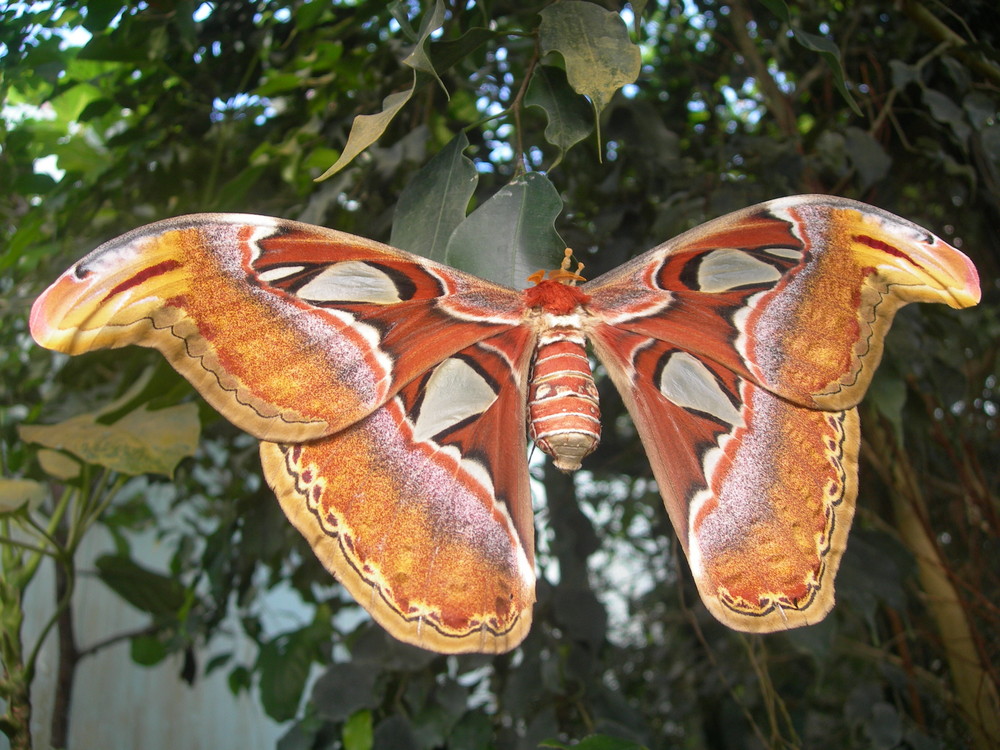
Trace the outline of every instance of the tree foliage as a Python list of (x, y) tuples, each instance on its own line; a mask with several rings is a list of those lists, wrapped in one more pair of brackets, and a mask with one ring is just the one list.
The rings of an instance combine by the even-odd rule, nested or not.
[[(150, 614), (150, 628), (132, 638), (134, 660), (145, 665), (174, 652), (189, 653), (193, 675), (226, 669), (234, 691), (259, 686), (262, 712), (291, 723), (281, 748), (401, 748), (562, 746), (598, 733), (580, 747), (989, 747), (998, 740), (996, 689), (1000, 676), (1000, 550), (997, 279), (1000, 268), (1000, 20), (994, 1), (874, 3), (765, 0), (612, 2), (243, 2), (66, 0), (0, 4), (0, 247), (0, 350), (2, 469), (33, 500), (0, 522), (11, 525), (32, 515), (60, 519), (51, 536), (66, 543), (70, 520), (58, 515), (60, 487), (78, 490), (119, 542), (117, 554), (100, 560), (97, 572), (113, 591)], [(863, 414), (864, 447), (858, 519), (838, 579), (838, 607), (822, 625), (769, 637), (734, 634), (713, 621), (698, 603), (637, 438), (610, 383), (601, 386), (605, 430), (601, 445), (575, 479), (538, 467), (539, 586), (534, 628), (521, 649), (501, 657), (441, 657), (397, 644), (354, 613), (358, 608), (327, 577), (259, 480), (254, 445), (201, 405), (201, 447), (168, 478), (124, 479), (141, 470), (75, 451), (85, 470), (60, 473), (34, 429), (81, 414), (102, 431), (196, 400), (188, 387), (151, 353), (130, 350), (65, 360), (31, 346), (26, 315), (33, 297), (68, 264), (101, 241), (147, 221), (189, 212), (236, 211), (282, 215), (387, 241), (496, 278), (520, 280), (525, 268), (555, 265), (565, 243), (586, 261), (591, 277), (704, 220), (774, 196), (823, 191), (866, 200), (927, 226), (968, 253), (980, 268), (985, 302), (972, 310), (908, 309), (899, 315)], [(256, 603), (262, 589), (288, 583), (315, 612), (311, 622), (293, 632), (266, 635)], [(204, 664), (197, 651), (233, 607), (260, 650), (253, 664), (223, 656)], [(129, 531), (159, 528), (174, 552), (169, 571), (151, 571), (130, 554)], [(170, 484), (185, 520), (168, 524), (138, 490), (138, 482)], [(141, 384), (110, 412), (103, 408), (142, 375)], [(18, 598), (5, 567), (4, 613)], [(307, 677), (317, 663), (326, 670), (314, 684)]]

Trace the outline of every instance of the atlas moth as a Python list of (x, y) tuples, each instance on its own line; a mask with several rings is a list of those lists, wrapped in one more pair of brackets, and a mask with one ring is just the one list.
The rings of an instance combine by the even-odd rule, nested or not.
[(834, 577), (846, 544), (857, 493), (859, 426), (857, 407), (881, 358), (884, 337), (898, 307), (917, 300), (967, 308), (980, 300), (977, 272), (965, 255), (924, 229), (872, 206), (841, 198), (807, 195), (774, 200), (710, 221), (585, 284), (566, 266), (522, 292), (360, 237), (287, 220), (239, 214), (199, 214), (152, 223), (103, 244), (63, 274), (33, 305), (29, 327), (40, 345), (70, 354), (135, 344), (158, 349), (227, 419), (259, 439), (263, 471), (286, 514), (325, 565), (375, 619), (400, 640), (440, 652), (503, 652), (516, 646), (529, 630), (535, 589), (533, 526), (525, 432), (564, 470), (575, 470), (600, 437), (599, 405), (588, 352), (603, 364), (633, 419), (704, 604), (718, 620), (740, 631), (766, 632), (820, 622), (834, 604)]

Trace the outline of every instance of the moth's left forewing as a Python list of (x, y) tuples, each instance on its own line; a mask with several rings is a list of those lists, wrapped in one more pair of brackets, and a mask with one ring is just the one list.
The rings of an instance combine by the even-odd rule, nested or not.
[(242, 429), (264, 440), (296, 442), (329, 434), (364, 418), (422, 372), (464, 347), (519, 324), (522, 303), (518, 293), (364, 238), (282, 219), (238, 214), (200, 214), (156, 222), (105, 243), (72, 267), (35, 301), (30, 322), (32, 334), (41, 345), (71, 354), (135, 344), (159, 349), (217, 410)]
[(862, 203), (824, 196), (796, 196), (756, 206), (704, 225), (583, 286), (591, 298), (588, 336), (624, 398), (646, 448), (668, 510), (692, 566), (704, 602), (721, 621), (740, 630), (765, 631), (818, 622), (833, 605), (833, 577), (845, 547), (857, 491), (858, 420), (856, 410), (882, 355), (882, 342), (897, 309), (910, 301), (933, 301), (964, 308), (980, 299), (976, 270), (963, 254), (917, 226)]
[(797, 393), (808, 394), (806, 404), (835, 410), (856, 405), (862, 398), (881, 359), (884, 339), (899, 308), (913, 302), (931, 302), (961, 308), (977, 304), (981, 296), (976, 268), (964, 254), (926, 230), (880, 209), (845, 199), (821, 196), (803, 196), (776, 200), (764, 205), (767, 213), (786, 225), (800, 243), (801, 259), (776, 285), (750, 300), (740, 323), (743, 355), (756, 381), (781, 394), (786, 384)]
[(289, 447), (263, 442), (261, 452), (265, 474), (289, 518), (309, 542), (322, 562), (385, 629), (401, 640), (440, 652), (503, 652), (514, 648), (528, 632), (534, 598), (533, 530), (524, 423), (527, 372), (534, 336), (528, 328), (518, 328), (457, 353), (410, 384), (388, 403), (351, 428), (321, 440)]

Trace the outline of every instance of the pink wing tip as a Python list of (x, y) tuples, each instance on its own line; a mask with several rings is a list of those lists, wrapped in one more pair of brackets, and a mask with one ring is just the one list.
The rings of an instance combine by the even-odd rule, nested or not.
[(31, 308), (29, 320), (29, 330), (34, 340), (41, 346), (45, 346), (51, 335), (51, 327), (49, 323), (50, 316), (49, 311), (50, 306), (49, 295), (55, 285), (51, 286), (36, 299)]
[(970, 259), (963, 254), (966, 264), (965, 291), (971, 301), (970, 305), (978, 304), (981, 300), (981, 292), (980, 279), (977, 269)]
[(936, 252), (931, 257), (938, 272), (944, 289), (950, 294), (953, 301), (947, 304), (955, 308), (971, 307), (979, 303), (981, 299), (980, 279), (976, 267), (965, 254), (940, 239), (934, 248)]
[(80, 300), (80, 291), (81, 285), (71, 268), (49, 286), (33, 303), (29, 318), (29, 330), (36, 343), (46, 348), (64, 351), (58, 340), (66, 333), (59, 327)]

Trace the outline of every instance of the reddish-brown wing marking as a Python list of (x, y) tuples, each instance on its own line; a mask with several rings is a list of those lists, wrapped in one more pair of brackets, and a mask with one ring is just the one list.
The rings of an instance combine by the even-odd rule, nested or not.
[(898, 306), (911, 301), (940, 301), (961, 308), (979, 300), (975, 270), (962, 254), (917, 227), (861, 203), (802, 195), (757, 206), (704, 225), (579, 288), (568, 272), (520, 293), (358, 237), (277, 219), (215, 213), (160, 222), (106, 244), (74, 266), (35, 302), (31, 332), (45, 346), (71, 353), (135, 343), (158, 348), (226, 417), (261, 439), (264, 470), (286, 513), (328, 567), (381, 624), (400, 639), (444, 652), (509, 650), (525, 636), (533, 599), (533, 532), (525, 455), (525, 413), (531, 411), (531, 433), (562, 468), (574, 469), (600, 438), (596, 394), (583, 343), (588, 337), (623, 395), (650, 455), (655, 474), (708, 608), (738, 630), (771, 630), (819, 621), (833, 603), (832, 580), (845, 544), (856, 495), (858, 429), (855, 409), (881, 356), (882, 339)]
[(883, 339), (897, 308), (911, 301), (942, 302), (956, 308), (975, 304), (980, 296), (975, 269), (964, 255), (915, 225), (861, 203), (822, 196), (801, 196), (769, 202), (710, 222), (583, 286), (589, 296), (587, 332), (627, 404), (646, 447), (668, 511), (691, 563), (703, 600), (716, 617), (737, 630), (768, 631), (820, 621), (833, 605), (833, 582), (854, 513), (859, 435), (856, 410), (881, 356)]

